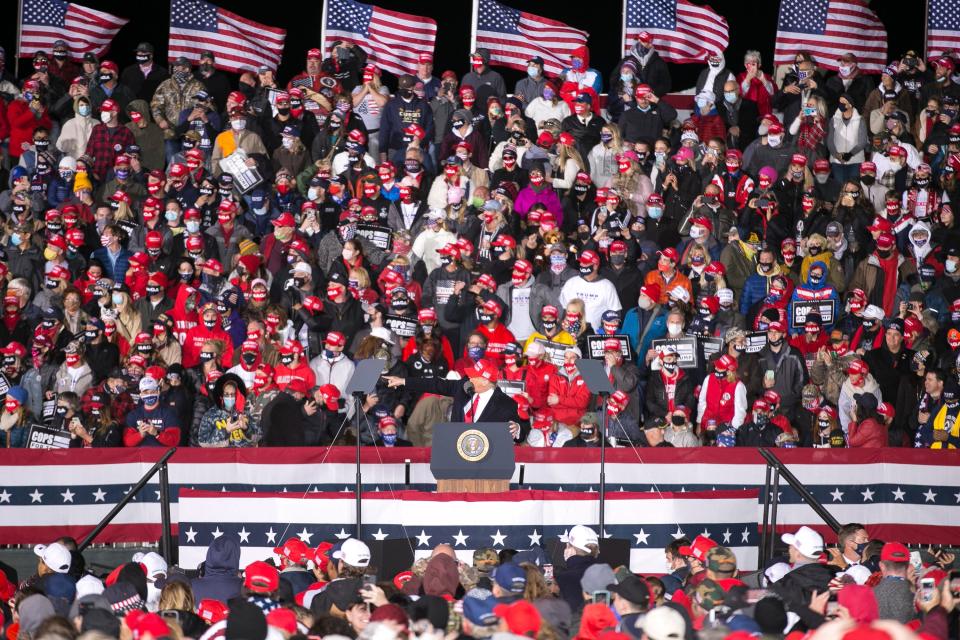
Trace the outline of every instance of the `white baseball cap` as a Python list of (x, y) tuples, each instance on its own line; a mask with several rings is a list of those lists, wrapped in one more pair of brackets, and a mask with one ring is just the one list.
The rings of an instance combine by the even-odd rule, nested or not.
[(824, 542), (822, 536), (812, 529), (806, 526), (802, 526), (793, 534), (788, 533), (781, 536), (783, 542), (795, 548), (803, 555), (808, 558), (816, 558), (824, 549)]
[(103, 582), (91, 574), (87, 574), (77, 581), (76, 588), (76, 599), (78, 600), (82, 597), (88, 595), (98, 595), (103, 593), (105, 589)]
[(63, 544), (56, 542), (48, 545), (38, 545), (34, 548), (34, 552), (43, 562), (48, 568), (57, 573), (65, 574), (69, 571), (72, 561), (71, 553)]
[(371, 554), (369, 547), (362, 541), (352, 538), (347, 538), (342, 544), (340, 550), (334, 553), (333, 557), (342, 561), (350, 566), (359, 567), (366, 567), (370, 564)]
[(567, 542), (575, 548), (589, 553), (591, 550), (588, 545), (599, 545), (597, 533), (590, 528), (583, 525), (576, 525), (568, 532)]
[(374, 337), (378, 338), (391, 345), (395, 344), (392, 333), (389, 328), (383, 327), (375, 327), (371, 329), (370, 335)]
[(166, 576), (168, 568), (167, 562), (158, 554), (152, 551), (147, 553), (138, 552), (133, 555), (132, 561), (143, 564), (146, 568), (146, 573), (148, 580), (155, 580), (161, 577)]
[(640, 617), (635, 624), (636, 628), (642, 629), (646, 637), (652, 640), (683, 640), (686, 635), (686, 624), (680, 613), (670, 607), (660, 606), (653, 609), (644, 616)]

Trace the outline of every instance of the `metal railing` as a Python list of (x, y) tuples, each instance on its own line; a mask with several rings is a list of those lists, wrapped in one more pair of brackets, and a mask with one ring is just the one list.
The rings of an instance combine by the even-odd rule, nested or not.
[(777, 539), (776, 530), (780, 482), (781, 476), (800, 497), (835, 533), (839, 531), (841, 525), (780, 460), (768, 449), (759, 447), (758, 452), (766, 462), (766, 470), (763, 499), (762, 521), (760, 525), (759, 566), (761, 570), (773, 556), (775, 544)]
[(79, 545), (79, 552), (85, 550), (149, 481), (159, 472), (161, 518), (162, 530), (160, 544), (160, 553), (169, 564), (175, 561), (173, 545), (170, 512), (170, 499), (168, 471), (168, 461), (178, 448), (174, 447), (167, 450), (153, 466), (125, 495), (84, 539)]

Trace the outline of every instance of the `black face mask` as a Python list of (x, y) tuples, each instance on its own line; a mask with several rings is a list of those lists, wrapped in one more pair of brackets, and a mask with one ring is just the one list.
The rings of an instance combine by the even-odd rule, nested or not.
[(890, 257), (892, 253), (892, 250), (888, 249), (889, 250), (882, 250), (878, 249), (877, 252), (878, 256), (885, 259)]
[(101, 73), (98, 78), (101, 83), (104, 84), (108, 83), (113, 80), (113, 75), (108, 73)]
[(869, 175), (861, 176), (861, 183), (866, 186), (872, 186), (876, 180), (875, 176)]
[(686, 424), (686, 420), (684, 416), (679, 416), (675, 415), (671, 417), (671, 424), (678, 426), (682, 426)]
[(768, 338), (767, 343), (772, 346), (777, 347), (783, 344), (784, 340), (785, 339), (781, 338), (777, 340), (772, 340)]
[(203, 323), (206, 328), (211, 330), (215, 328), (216, 324), (216, 320), (212, 320), (204, 320)]
[(278, 114), (281, 115), (285, 116), (289, 115), (290, 111), (290, 107), (278, 107), (277, 110)]
[(581, 184), (577, 184), (575, 185), (574, 186), (574, 191), (579, 195), (585, 194), (588, 190), (588, 186), (586, 185)]
[(556, 322), (542, 322), (544, 330), (548, 331), (552, 331), (556, 326)]
[(611, 264), (617, 266), (621, 266), (625, 264), (626, 260), (626, 254), (612, 254), (609, 258)]
[(770, 272), (773, 268), (773, 264), (771, 263), (759, 263), (759, 267), (760, 271), (765, 273)]
[(280, 358), (281, 363), (287, 366), (289, 366), (293, 361), (294, 357), (291, 355), (282, 355)]
[(591, 266), (580, 266), (579, 269), (581, 276), (585, 277), (591, 275), (593, 272), (593, 267)]
[(256, 360), (257, 354), (249, 352), (244, 352), (246, 353), (241, 354), (241, 360), (248, 365), (252, 365)]
[(215, 354), (211, 352), (200, 352), (199, 357), (200, 361), (204, 363), (211, 361), (215, 358)]
[(161, 287), (154, 285), (148, 285), (146, 288), (146, 293), (150, 296), (157, 295), (161, 293)]

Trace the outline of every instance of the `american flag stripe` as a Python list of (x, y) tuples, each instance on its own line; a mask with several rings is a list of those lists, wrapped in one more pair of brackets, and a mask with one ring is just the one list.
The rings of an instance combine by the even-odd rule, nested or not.
[(68, 43), (71, 56), (80, 59), (87, 51), (102, 55), (109, 49), (109, 45), (119, 30), (126, 24), (128, 20), (105, 12), (60, 0), (22, 0), (22, 15), (18, 55), (28, 56), (42, 50), (49, 51), (56, 40), (61, 39)]
[(263, 25), (201, 0), (171, 0), (171, 17), (168, 53), (170, 59), (183, 56), (193, 61), (198, 61), (203, 50), (211, 50), (216, 54), (216, 67), (235, 72), (240, 72), (266, 66), (276, 70), (281, 59), (286, 33), (284, 29)]
[(654, 47), (665, 60), (680, 63), (703, 61), (712, 53), (725, 51), (729, 43), (729, 28), (726, 20), (708, 5), (699, 6), (684, 0), (625, 0), (626, 28), (623, 38), (623, 48), (625, 52), (633, 46), (638, 35), (645, 31), (653, 36)]
[[(876, 537), (912, 543), (947, 544), (960, 537), (955, 514), (960, 505), (960, 452), (901, 449), (858, 449), (812, 450), (780, 450), (776, 453), (837, 520), (863, 522)], [(43, 542), (52, 528), (82, 539), (163, 453), (154, 448), (117, 449), (57, 451), (0, 450), (0, 525), (0, 544), (27, 544)], [(180, 522), (178, 497), (193, 489), (219, 493), (272, 493), (294, 496), (334, 493), (352, 496), (355, 451), (347, 447), (330, 449), (180, 450), (170, 460), (173, 523)], [(606, 471), (609, 493), (682, 494), (707, 491), (758, 489), (763, 483), (765, 465), (754, 449), (680, 449), (608, 450)], [(597, 494), (599, 471), (599, 451), (587, 449), (536, 450), (525, 448), (516, 450), (518, 467), (511, 481), (513, 488), (559, 491), (569, 494)], [(430, 491), (435, 488), (428, 449), (364, 449), (361, 454), (365, 496), (388, 495), (403, 489)], [(157, 478), (152, 479), (97, 541), (132, 542), (155, 539), (160, 535)], [(789, 529), (804, 524), (820, 527), (820, 521), (788, 486), (781, 484), (780, 528)], [(405, 486), (406, 460), (410, 461), (411, 486)], [(525, 466), (523, 487), (519, 487), (519, 463)], [(756, 502), (753, 523), (759, 522), (761, 504)], [(349, 530), (352, 516), (341, 520)]]
[(960, 0), (928, 0), (927, 15), (927, 54), (932, 57), (941, 55), (949, 51), (960, 49)]
[(818, 66), (837, 71), (837, 59), (848, 51), (858, 56), (858, 67), (865, 72), (880, 72), (887, 64), (887, 34), (885, 28), (876, 15), (863, 0), (783, 0), (781, 4), (774, 55), (775, 64), (791, 64), (799, 50), (808, 50), (815, 56)]
[(352, 42), (367, 51), (371, 61), (386, 71), (397, 74), (415, 73), (417, 66), (419, 53), (433, 53), (436, 34), (436, 22), (430, 18), (385, 9), (351, 0), (331, 0), (327, 3), (323, 47), (328, 51), (337, 39)]
[(571, 51), (587, 44), (588, 33), (556, 20), (517, 10), (494, 0), (477, 0), (476, 47), (490, 49), (492, 64), (520, 70), (526, 70), (528, 60), (536, 55), (544, 59), (544, 71), (549, 75), (557, 75), (565, 68), (569, 67)]
[[(480, 547), (527, 549), (533, 546), (545, 546), (549, 538), (562, 538), (574, 523), (597, 523), (598, 494), (521, 490), (507, 494), (459, 495), (399, 491), (364, 494), (362, 538), (369, 539), (411, 538), (417, 555), (425, 555), (438, 543), (447, 542), (464, 558)], [(241, 537), (241, 562), (271, 557), (273, 547), (294, 536), (316, 546), (320, 541), (341, 539), (353, 532), (354, 496), (341, 493), (295, 495), (183, 491), (181, 495), (179, 536), (181, 565), (191, 567), (203, 560), (207, 544), (220, 535), (233, 532)], [(662, 547), (675, 538), (703, 533), (733, 548), (742, 569), (757, 567), (756, 490), (677, 494), (610, 494), (607, 503), (605, 534), (631, 541), (631, 570), (658, 573), (663, 565)], [(705, 512), (701, 502), (709, 498), (711, 509)], [(238, 521), (238, 513), (247, 516)]]

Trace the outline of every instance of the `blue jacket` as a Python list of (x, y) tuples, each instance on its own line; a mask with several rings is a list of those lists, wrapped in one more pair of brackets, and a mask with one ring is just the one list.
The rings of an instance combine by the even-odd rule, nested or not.
[[(836, 313), (839, 313), (840, 308), (838, 295), (836, 291), (827, 281), (828, 268), (824, 262), (820, 261), (815, 261), (810, 266), (806, 283), (794, 289), (789, 305), (789, 318), (794, 318), (794, 303), (798, 301), (804, 301), (814, 297), (802, 295), (804, 290), (816, 295), (816, 300), (833, 300), (835, 305)], [(810, 273), (817, 265), (821, 268), (824, 274), (820, 282), (815, 284), (811, 282)], [(829, 331), (832, 329), (834, 322), (822, 323), (823, 331)], [(799, 333), (803, 329), (790, 332), (792, 333)]]
[(105, 247), (101, 247), (92, 252), (91, 258), (96, 259), (102, 263), (103, 267), (103, 276), (115, 282), (124, 282), (126, 272), (129, 266), (129, 260), (132, 254), (127, 248), (121, 248), (115, 263), (111, 259), (108, 251)]
[[(652, 310), (643, 310), (636, 306), (627, 312), (622, 325), (622, 333), (630, 338), (631, 347), (634, 351), (636, 358), (636, 362), (642, 373), (646, 371), (645, 360), (645, 355), (650, 348), (652, 341), (663, 337), (667, 334), (666, 324), (667, 312), (656, 305)], [(640, 338), (646, 325), (652, 323), (641, 344)]]
[(769, 288), (769, 278), (758, 273), (754, 273), (746, 279), (743, 288), (740, 299), (740, 312), (745, 316), (747, 316), (751, 307), (758, 302), (762, 300), (767, 296)]
[(379, 148), (381, 152), (404, 148), (403, 137), (404, 128), (415, 121), (425, 130), (425, 141), (434, 140), (434, 128), (433, 113), (428, 101), (415, 97), (408, 103), (397, 95), (389, 100), (382, 111), (379, 135)]

